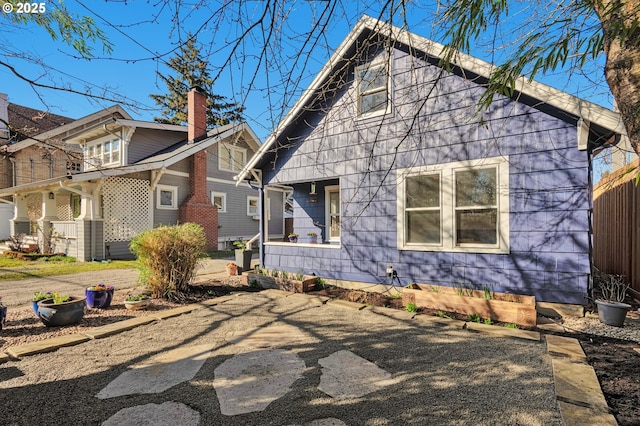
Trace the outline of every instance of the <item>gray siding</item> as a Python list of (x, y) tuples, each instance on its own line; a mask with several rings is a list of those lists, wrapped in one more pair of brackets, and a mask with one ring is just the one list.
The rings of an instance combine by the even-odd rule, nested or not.
[(134, 133), (128, 147), (128, 164), (133, 164), (178, 142), (186, 140), (187, 136), (186, 132), (178, 132), (162, 130), (138, 128)]
[[(293, 184), (297, 182), (340, 180), (342, 205), (341, 246), (340, 250), (295, 246), (265, 246), (266, 266), (294, 272), (304, 266), (304, 272), (330, 278), (368, 282), (390, 283), (385, 274), (386, 265), (393, 265), (403, 286), (412, 281), (448, 285), (471, 284), (477, 287), (490, 283), (495, 291), (534, 295), (542, 301), (586, 304), (589, 272), (589, 184), (587, 153), (578, 151), (575, 125), (518, 102), (499, 97), (483, 115), (484, 127), (473, 120), (475, 102), (482, 93), (482, 88), (457, 76), (448, 74), (436, 81), (439, 69), (396, 49), (393, 53), (392, 86), (393, 112), (383, 118), (356, 119), (353, 73), (324, 112), (308, 113), (286, 137), (301, 142), (278, 150), (277, 157), (270, 155), (264, 159), (264, 181), (270, 184)], [(510, 252), (506, 254), (410, 251), (397, 249), (396, 169), (497, 156), (509, 156)], [(308, 184), (297, 187), (295, 229), (324, 215), (324, 199), (318, 190), (318, 203), (313, 206), (304, 206)]]
[(259, 225), (259, 221), (247, 215), (247, 196), (258, 196), (258, 192), (243, 185), (237, 187), (233, 184), (226, 184), (218, 182), (208, 182), (207, 188), (209, 196), (212, 191), (226, 193), (227, 207), (226, 213), (220, 212), (218, 216), (219, 226), (219, 239), (223, 241), (234, 241), (238, 239), (245, 239), (252, 237), (258, 233)]

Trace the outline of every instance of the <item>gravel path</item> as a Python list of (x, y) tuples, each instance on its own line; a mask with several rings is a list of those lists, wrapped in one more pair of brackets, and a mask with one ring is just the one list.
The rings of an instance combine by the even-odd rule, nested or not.
[[(319, 419), (336, 418), (348, 425), (434, 424), (467, 425), (521, 424), (526, 425), (562, 425), (556, 402), (550, 360), (542, 342), (500, 338), (395, 319), (368, 311), (358, 311), (329, 304), (315, 305), (300, 297), (271, 298), (263, 293), (251, 293), (236, 297), (228, 302), (125, 332), (118, 335), (3, 364), (0, 374), (0, 408), (4, 425), (100, 424), (123, 409), (172, 401), (184, 404), (200, 414), (199, 425), (283, 425), (306, 424)], [(251, 336), (275, 326), (287, 326), (297, 330), (297, 338), (272, 341), (272, 347), (296, 354), (305, 364), (302, 376), (292, 384), (291, 390), (262, 411), (226, 416), (221, 413), (220, 404), (213, 386), (216, 368), (234, 356), (255, 350), (247, 341)], [(138, 394), (101, 399), (95, 396), (122, 373), (150, 357), (188, 345), (212, 345), (212, 353), (193, 379), (156, 394)], [(361, 397), (337, 400), (318, 389), (323, 373), (322, 360), (345, 350), (371, 362), (392, 376), (393, 381), (382, 389)]]

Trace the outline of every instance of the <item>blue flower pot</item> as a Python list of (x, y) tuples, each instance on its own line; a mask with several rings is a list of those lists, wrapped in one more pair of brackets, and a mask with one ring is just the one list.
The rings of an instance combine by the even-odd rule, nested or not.
[(79, 322), (83, 317), (86, 304), (86, 298), (80, 298), (72, 297), (70, 301), (55, 304), (52, 298), (38, 302), (38, 316), (46, 327), (71, 325)]
[(86, 303), (87, 307), (92, 308), (101, 308), (99, 309), (108, 308), (110, 305), (113, 297), (114, 289), (104, 290), (98, 290), (86, 289), (85, 292), (86, 299)]

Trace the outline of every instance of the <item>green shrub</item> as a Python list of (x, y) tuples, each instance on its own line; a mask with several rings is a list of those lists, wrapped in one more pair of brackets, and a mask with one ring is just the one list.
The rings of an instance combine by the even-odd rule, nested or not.
[(147, 230), (137, 235), (130, 243), (130, 249), (137, 256), (140, 270), (140, 280), (151, 289), (153, 297), (157, 297), (178, 300), (187, 292), (195, 277), (199, 259), (205, 256), (206, 239), (203, 228), (199, 225), (192, 223), (186, 223), (178, 226), (165, 226)]
[(414, 303), (408, 303), (405, 308), (405, 312), (406, 311), (413, 313), (416, 313), (418, 309), (417, 305)]

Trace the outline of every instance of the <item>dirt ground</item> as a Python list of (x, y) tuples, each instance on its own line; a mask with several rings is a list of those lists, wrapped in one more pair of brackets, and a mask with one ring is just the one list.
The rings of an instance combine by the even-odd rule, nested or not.
[[(578, 339), (581, 344), (590, 364), (595, 370), (606, 400), (619, 424), (623, 426), (640, 424), (640, 361), (636, 343), (593, 335), (578, 333), (565, 333), (564, 335)], [(105, 310), (89, 310), (81, 323), (76, 326), (60, 328), (48, 328), (41, 324), (30, 309), (10, 310), (5, 329), (0, 332), (0, 349), (64, 334), (76, 333), (85, 328), (103, 325), (145, 313), (142, 311), (129, 311), (124, 308), (124, 295), (121, 300), (115, 297), (111, 307)], [(332, 288), (312, 293), (371, 305), (402, 309), (402, 299), (389, 297), (383, 294)], [(183, 303), (191, 303), (227, 294), (234, 291), (258, 291), (256, 289), (241, 285), (237, 282), (229, 283), (210, 281), (195, 286), (194, 291)], [(166, 309), (179, 305), (174, 303), (154, 301), (154, 309)], [(420, 311), (424, 314), (435, 314), (435, 312)], [(454, 319), (456, 314), (448, 314)]]

